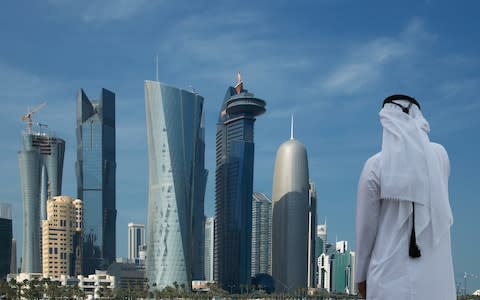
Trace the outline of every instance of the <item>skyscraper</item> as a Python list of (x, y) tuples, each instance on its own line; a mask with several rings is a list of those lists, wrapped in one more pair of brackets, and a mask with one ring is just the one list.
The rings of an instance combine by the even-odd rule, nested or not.
[(56, 137), (43, 126), (37, 131), (32, 131), (30, 126), (28, 131), (23, 135), (23, 150), (19, 151), (19, 161), (22, 193), (23, 213), (23, 231), (22, 264), (21, 268), (22, 272), (31, 273), (39, 273), (42, 271), (41, 264), (41, 220), (46, 219), (46, 202), (49, 197), (56, 196), (61, 194), (64, 155), (65, 149), (65, 141)]
[(128, 259), (132, 261), (138, 262), (140, 258), (139, 252), (142, 246), (145, 245), (145, 225), (141, 224), (128, 223)]
[(325, 224), (317, 225), (316, 228), (315, 254), (315, 258), (316, 262), (315, 267), (315, 283), (318, 288), (321, 281), (320, 282), (321, 271), (320, 266), (318, 262), (319, 261), (319, 257), (326, 251), (327, 237), (327, 225), (325, 221)]
[(149, 172), (148, 223), (146, 274), (150, 287), (161, 289), (176, 282), (190, 288), (192, 278), (196, 241), (203, 237), (194, 236), (198, 228), (193, 228), (198, 214), (202, 215), (201, 224), (203, 224), (203, 204), (207, 173), (204, 167), (204, 158), (203, 97), (195, 93), (183, 90), (155, 81), (145, 81), (146, 120), (147, 128)]
[(235, 87), (228, 87), (221, 107), (217, 125), (216, 142), (215, 204), (216, 219), (215, 224), (215, 235), (214, 278), (223, 289), (230, 291), (240, 291), (241, 286), (250, 285), (251, 267), (252, 201), (253, 183), (254, 141), (254, 127), (255, 117), (265, 113), (266, 102), (256, 97), (243, 88), (243, 83), (238, 73), (238, 81)]
[(0, 203), (0, 266), (0, 279), (6, 278), (6, 275), (10, 273), (11, 269), (12, 247), (12, 212), (10, 204), (4, 204)]
[(252, 203), (252, 244), (251, 273), (251, 277), (253, 277), (257, 274), (267, 274), (271, 275), (272, 271), (271, 266), (271, 252), (272, 246), (271, 242), (272, 232), (272, 202), (265, 194), (257, 192), (253, 192)]
[(214, 257), (214, 225), (215, 219), (212, 217), (206, 218), (205, 225), (205, 248), (204, 255), (204, 277), (206, 281), (213, 281)]
[(309, 179), (307, 153), (304, 145), (293, 138), (293, 121), (292, 123), (291, 138), (282, 144), (277, 151), (274, 170), (272, 198), (273, 207), (272, 269), (276, 292), (290, 292), (300, 288), (306, 288), (308, 276), (309, 216)]
[(309, 184), (309, 204), (308, 227), (308, 288), (316, 288), (316, 279), (317, 259), (315, 250), (316, 246), (316, 236), (317, 232), (316, 228), (317, 224), (316, 212), (317, 206), (317, 195), (315, 185), (312, 181)]
[(43, 244), (42, 242), (43, 249), (42, 253), (43, 259), (43, 274), (50, 277), (58, 278), (62, 275), (73, 276), (77, 275), (81, 273), (82, 248), (83, 204), (81, 200), (72, 198), (68, 196), (58, 196), (52, 198), (47, 201), (47, 220), (42, 220)]
[(104, 270), (115, 260), (116, 254), (116, 149), (115, 116), (115, 93), (102, 88), (99, 101), (90, 101), (82, 88), (77, 95), (77, 160), (76, 164), (77, 182), (77, 197), (83, 201), (84, 209), (84, 219), (83, 274), (94, 274), (96, 269)]

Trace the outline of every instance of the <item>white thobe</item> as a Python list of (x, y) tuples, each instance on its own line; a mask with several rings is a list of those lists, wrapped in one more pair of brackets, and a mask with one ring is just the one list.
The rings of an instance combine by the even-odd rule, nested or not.
[[(417, 233), (417, 243), (421, 251), (421, 258), (409, 258), (409, 244), (412, 227), (412, 215), (404, 222), (399, 221), (400, 210), (405, 210), (405, 206), (412, 206), (409, 201), (380, 200), (379, 165), (381, 152), (369, 158), (365, 165), (359, 180), (357, 199), (356, 234), (357, 259), (356, 264), (356, 281), (361, 282), (366, 280), (368, 300), (456, 300), (456, 293), (451, 252), (450, 229), (443, 235), (437, 245), (433, 244), (431, 222), (421, 233)], [(448, 155), (440, 144), (430, 143), (441, 167), (442, 173), (447, 183), (450, 170)]]

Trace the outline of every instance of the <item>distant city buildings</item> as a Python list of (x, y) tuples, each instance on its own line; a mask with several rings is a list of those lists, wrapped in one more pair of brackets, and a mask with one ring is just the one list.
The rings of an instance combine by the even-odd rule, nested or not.
[(11, 272), (12, 256), (12, 234), (13, 236), (12, 227), (12, 208), (10, 204), (0, 203), (0, 266), (0, 279), (5, 279), (7, 275)]
[(271, 258), (272, 244), (272, 202), (265, 194), (257, 192), (253, 192), (252, 203), (252, 239), (251, 278), (258, 274), (272, 274), (272, 270), (271, 266), (272, 262)]
[(139, 263), (140, 259), (140, 252), (145, 244), (145, 224), (140, 224), (128, 223), (128, 261)]
[(251, 282), (251, 266), (252, 204), (254, 155), (254, 126), (255, 118), (265, 112), (266, 102), (250, 93), (243, 87), (243, 82), (238, 74), (237, 84), (227, 89), (219, 114), (217, 125), (216, 140), (215, 205), (215, 244), (214, 267), (214, 278), (223, 289), (232, 292), (239, 292), (242, 286), (248, 286)]
[(307, 153), (304, 145), (293, 137), (293, 121), (292, 123), (291, 138), (279, 147), (276, 155), (273, 182), (272, 200), (273, 204), (272, 251), (272, 271), (276, 292), (292, 292), (300, 288), (306, 288), (308, 284), (309, 242), (309, 219), (310, 205), (309, 192), (310, 188)]
[(204, 275), (205, 281), (213, 281), (214, 263), (214, 231), (215, 219), (212, 217), (210, 217), (205, 219), (205, 239), (204, 262)]
[(43, 275), (53, 278), (60, 278), (61, 275), (74, 276), (81, 273), (82, 261), (82, 251), (83, 205), (82, 201), (68, 196), (57, 196), (47, 200), (47, 220), (42, 220), (43, 243), (42, 241)]
[[(183, 90), (155, 81), (145, 81), (145, 94), (149, 176), (148, 183), (148, 226), (146, 269), (146, 275), (150, 287), (154, 289), (161, 289), (176, 283), (190, 289), (195, 263), (192, 257), (196, 257), (197, 241), (202, 240), (201, 248), (203, 252), (203, 236), (194, 236), (198, 231), (203, 232), (203, 203), (206, 180), (206, 173), (203, 162), (204, 153), (203, 118), (203, 97), (195, 93)], [(201, 213), (200, 228), (194, 228), (197, 219)]]
[(352, 294), (356, 294), (357, 292), (355, 277), (355, 252), (351, 251), (348, 251), (348, 241), (338, 241), (336, 244), (335, 250), (330, 247), (327, 248), (327, 252), (321, 254), (318, 260), (318, 265), (320, 272), (319, 276), (318, 287), (329, 292)]
[(320, 224), (316, 226), (316, 232), (315, 253), (316, 264), (315, 269), (315, 287), (319, 287), (320, 274), (321, 276), (320, 271), (321, 271), (319, 267), (318, 261), (321, 255), (326, 252), (327, 238), (327, 225), (325, 221), (325, 224)]
[(98, 269), (103, 270), (115, 261), (116, 253), (116, 155), (115, 94), (108, 90), (102, 89), (99, 101), (91, 101), (86, 95), (83, 89), (78, 92), (77, 101), (77, 159), (76, 164), (77, 186), (77, 197), (84, 202), (84, 219), (83, 274), (93, 274)]
[(316, 284), (315, 277), (316, 279), (317, 259), (316, 253), (317, 219), (316, 213), (317, 209), (317, 195), (315, 185), (313, 182), (310, 182), (308, 195), (309, 201), (308, 224), (308, 264), (307, 287), (310, 288), (315, 288)]
[(30, 118), (29, 126), (23, 136), (23, 149), (18, 153), (19, 159), (23, 212), (23, 233), (22, 264), (21, 268), (22, 272), (34, 273), (38, 273), (42, 271), (41, 260), (41, 220), (46, 219), (46, 202), (49, 197), (57, 196), (61, 194), (63, 168), (65, 145), (65, 141), (59, 138), (55, 137), (53, 133), (48, 131), (43, 123), (38, 131), (32, 130)]

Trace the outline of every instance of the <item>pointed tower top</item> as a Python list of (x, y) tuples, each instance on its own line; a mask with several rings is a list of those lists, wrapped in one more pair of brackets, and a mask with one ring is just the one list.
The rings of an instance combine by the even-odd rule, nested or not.
[(238, 70), (237, 75), (237, 84), (235, 85), (235, 89), (237, 93), (237, 94), (241, 92), (243, 89), (243, 82), (241, 78), (241, 74)]
[(291, 118), (291, 135), (290, 139), (293, 140), (294, 138), (294, 118), (292, 113)]

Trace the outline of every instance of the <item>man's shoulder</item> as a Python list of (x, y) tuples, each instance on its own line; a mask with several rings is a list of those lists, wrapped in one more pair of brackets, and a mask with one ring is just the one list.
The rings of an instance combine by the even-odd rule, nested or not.
[(368, 158), (366, 162), (365, 161), (365, 166), (367, 166), (367, 165), (371, 167), (376, 166), (378, 164), (381, 153), (382, 152), (379, 152), (375, 154)]

